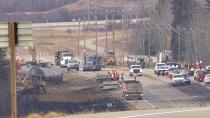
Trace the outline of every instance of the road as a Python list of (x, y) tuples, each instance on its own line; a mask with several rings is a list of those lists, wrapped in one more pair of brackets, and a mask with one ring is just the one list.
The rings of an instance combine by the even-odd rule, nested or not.
[[(87, 48), (91, 50), (96, 50), (96, 45), (94, 43), (96, 40), (96, 38), (88, 38), (90, 39), (86, 39), (86, 48)], [(103, 47), (98, 47), (98, 53), (103, 55), (105, 52), (105, 48)], [(81, 40), (79, 43), (80, 46), (83, 47), (84, 47), (84, 40)], [(105, 39), (105, 37), (98, 37), (98, 41)]]
[(69, 116), (61, 117), (60, 118), (95, 118), (107, 118), (111, 116), (113, 117), (111, 118), (209, 118), (210, 116), (209, 111), (210, 113), (210, 108), (208, 107), (206, 108), (201, 107), (197, 108), (182, 108), (168, 109), (164, 109), (146, 110), (138, 110), (134, 111), (118, 112), (111, 112), (91, 114), (73, 115)]
[[(96, 50), (96, 46), (95, 41), (96, 43), (96, 38), (89, 38), (87, 39), (86, 40), (86, 48), (90, 50)], [(105, 45), (104, 47), (98, 46), (98, 52), (100, 55), (104, 55), (105, 53)], [(100, 36), (102, 37), (98, 37), (98, 41), (99, 43), (102, 39), (104, 42), (106, 37), (104, 36)], [(121, 51), (117, 49), (115, 49), (116, 51), (116, 55), (118, 58), (121, 54), (120, 53)], [(84, 40), (81, 40), (79, 43), (80, 46), (83, 47), (84, 47)], [(108, 36), (109, 39), (113, 38), (111, 37), (113, 36)]]
[[(115, 89), (105, 90), (101, 89), (99, 85), (96, 83), (96, 79), (107, 76), (107, 68), (100, 72), (68, 72), (63, 68), (64, 74), (64, 82), (60, 84), (48, 84), (47, 90), (48, 92), (47, 94), (43, 94), (39, 96), (39, 103), (37, 104), (37, 108), (33, 108), (38, 111), (42, 111), (46, 112), (51, 111), (61, 111), (65, 112), (69, 114), (80, 112), (90, 112), (93, 110), (96, 112), (103, 112), (107, 110), (107, 103), (112, 103), (114, 107), (110, 109), (111, 111), (138, 110), (144, 110), (167, 109), (182, 108), (201, 107), (205, 107), (210, 105), (210, 90), (199, 83), (192, 81), (192, 85), (186, 86), (174, 87), (170, 86), (167, 79), (162, 77), (158, 77), (152, 74), (148, 76), (144, 73), (145, 76), (141, 77), (137, 77), (137, 80), (142, 82), (143, 86), (143, 100), (124, 100), (121, 96), (121, 92), (119, 88)], [(148, 75), (149, 72), (146, 69), (145, 71)], [(126, 78), (130, 77), (125, 75), (125, 79)], [(123, 70), (120, 68), (118, 68), (118, 70)], [(125, 71), (127, 71), (126, 69), (122, 69)]]
[[(169, 109), (161, 112), (168, 114), (169, 110), (173, 109), (184, 108), (184, 110), (188, 110), (190, 108), (199, 108), (201, 107), (206, 108), (210, 107), (210, 87), (206, 87), (199, 83), (192, 80), (192, 84), (187, 86), (172, 87), (169, 83), (169, 79), (162, 77), (158, 77), (154, 75), (151, 69), (144, 69), (143, 77), (137, 77), (137, 80), (142, 82), (143, 86), (143, 100), (126, 100), (121, 97), (121, 91), (118, 86), (114, 86), (115, 89), (110, 89), (106, 90), (102, 89), (96, 81), (97, 78), (103, 78), (107, 76), (107, 71), (111, 69), (110, 67), (98, 72), (66, 71), (66, 69), (62, 69), (64, 73), (64, 82), (57, 84), (51, 83), (47, 83), (47, 94), (40, 94), (38, 102), (34, 105), (28, 105), (22, 107), (29, 110), (33, 109), (37, 112), (42, 112), (47, 113), (51, 111), (61, 111), (67, 114), (75, 114), (83, 112), (86, 113), (95, 112), (116, 111), (139, 110), (143, 111), (146, 110), (154, 110)], [(116, 70), (125, 72), (125, 78), (129, 78), (128, 73), (128, 69), (117, 67)], [(106, 107), (108, 103), (112, 104), (111, 108)], [(142, 117), (148, 117), (151, 115), (143, 115)], [(133, 115), (139, 117), (139, 113)], [(117, 116), (122, 117), (119, 113)], [(174, 111), (170, 111), (170, 112), (174, 113)], [(23, 112), (24, 114), (27, 110)], [(151, 114), (150, 112), (146, 114)], [(185, 112), (188, 113), (188, 111)]]

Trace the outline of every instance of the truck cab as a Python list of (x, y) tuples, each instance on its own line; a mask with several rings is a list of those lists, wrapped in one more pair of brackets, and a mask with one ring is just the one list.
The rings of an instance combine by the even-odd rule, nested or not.
[(101, 69), (103, 65), (102, 61), (103, 63), (103, 61), (102, 57), (97, 55), (85, 55), (83, 58), (83, 71), (101, 71)]
[(114, 52), (113, 51), (109, 51), (105, 59), (107, 67), (108, 66), (110, 65), (111, 66), (116, 66), (117, 64), (117, 60)]
[(131, 65), (130, 67), (129, 74), (130, 72), (130, 76), (138, 76), (136, 75), (141, 76), (142, 76), (142, 73), (143, 71), (140, 65)]
[(72, 54), (68, 52), (64, 52), (61, 54), (60, 67), (67, 67), (68, 62), (71, 60), (72, 60)]

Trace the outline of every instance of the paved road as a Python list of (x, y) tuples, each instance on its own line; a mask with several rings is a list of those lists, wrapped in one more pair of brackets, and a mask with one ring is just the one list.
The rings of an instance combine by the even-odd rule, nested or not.
[(165, 109), (147, 110), (141, 110), (133, 111), (115, 112), (108, 112), (104, 113), (90, 114), (74, 115), (63, 117), (59, 117), (62, 118), (109, 118), (110, 116), (113, 118), (209, 118), (210, 116), (209, 111), (210, 113), (210, 109), (209, 107), (203, 108), (204, 107), (201, 107), (197, 108), (181, 108), (169, 109)]
[[(65, 81), (63, 84), (53, 85), (50, 86), (50, 90), (48, 94), (40, 96), (41, 103), (39, 107), (45, 110), (66, 111), (67, 113), (71, 113), (73, 109), (78, 112), (83, 112), (83, 110), (88, 110), (85, 112), (90, 112), (92, 108), (101, 112), (106, 111), (107, 103), (112, 103), (117, 111), (122, 109), (125, 110), (149, 110), (166, 109), (183, 108), (187, 109), (193, 107), (203, 107), (210, 106), (210, 89), (197, 82), (193, 81), (191, 85), (187, 86), (173, 87), (169, 85), (169, 80), (165, 78), (153, 75), (151, 70), (144, 70), (144, 77), (137, 77), (137, 80), (142, 82), (143, 86), (143, 100), (125, 100), (121, 97), (121, 93), (120, 89), (111, 89), (107, 91), (102, 90), (96, 83), (96, 78), (106, 74), (108, 69), (104, 69), (103, 71), (99, 72), (65, 72)], [(119, 67), (115, 69), (121, 70)], [(125, 73), (125, 77), (129, 78), (128, 77)], [(147, 115), (142, 117), (149, 117)], [(123, 69), (122, 70), (127, 71), (126, 69)], [(167, 110), (163, 112), (169, 112)]]
[[(167, 78), (163, 77), (158, 77), (155, 75), (153, 75), (151, 70), (144, 70), (151, 76), (138, 77), (137, 80), (142, 82), (144, 91), (143, 100), (124, 100), (124, 102), (132, 109), (136, 109), (141, 111), (130, 111), (109, 113), (89, 114), (90, 115), (85, 114), (85, 118), (93, 117), (102, 118), (106, 118), (110, 116), (110, 115), (114, 118), (178, 118), (176, 117), (183, 118), (189, 118), (193, 117), (206, 118), (210, 117), (209, 110), (210, 112), (209, 104), (210, 106), (210, 97), (209, 93), (210, 93), (209, 87), (206, 87), (199, 83), (192, 80), (192, 84), (187, 86), (173, 87), (169, 84), (169, 80)], [(80, 118), (84, 117), (84, 115), (73, 115), (64, 117), (65, 118)], [(121, 91), (117, 90), (116, 91), (112, 91), (112, 93), (115, 93), (120, 99), (120, 92)]]

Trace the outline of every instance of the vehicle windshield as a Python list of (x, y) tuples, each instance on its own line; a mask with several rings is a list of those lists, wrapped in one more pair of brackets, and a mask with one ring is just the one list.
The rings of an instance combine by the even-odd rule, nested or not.
[(69, 63), (77, 63), (77, 61), (76, 60), (73, 60), (69, 61)]
[(141, 66), (131, 66), (131, 68), (141, 68)]
[(93, 56), (88, 56), (87, 58), (86, 56), (86, 61), (95, 61), (95, 57)]
[(63, 54), (64, 57), (71, 57), (71, 54)]
[(166, 66), (166, 64), (157, 64), (157, 66)]
[(178, 71), (178, 68), (169, 68), (169, 71)]
[(183, 75), (174, 75), (174, 78), (183, 78), (185, 76)]

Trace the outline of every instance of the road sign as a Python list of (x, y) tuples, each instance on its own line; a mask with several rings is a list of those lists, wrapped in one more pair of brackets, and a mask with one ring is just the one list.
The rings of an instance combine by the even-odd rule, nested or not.
[(4, 47), (2, 48), (10, 46), (9, 45), (9, 40), (8, 42), (9, 37), (8, 39), (9, 34), (8, 27), (8, 22), (0, 22), (0, 47)]
[(32, 30), (32, 22), (21, 22), (17, 23), (17, 42), (18, 40), (17, 45), (19, 47), (32, 47), (33, 45)]
[[(13, 32), (16, 34), (14, 34), (16, 38), (15, 37), (16, 42), (15, 42), (17, 47), (31, 47), (33, 46), (32, 29), (32, 22), (18, 22), (20, 23), (15, 23), (14, 27), (15, 31)], [(9, 47), (9, 33), (8, 28), (9, 26), (8, 22), (0, 22), (0, 47)]]

